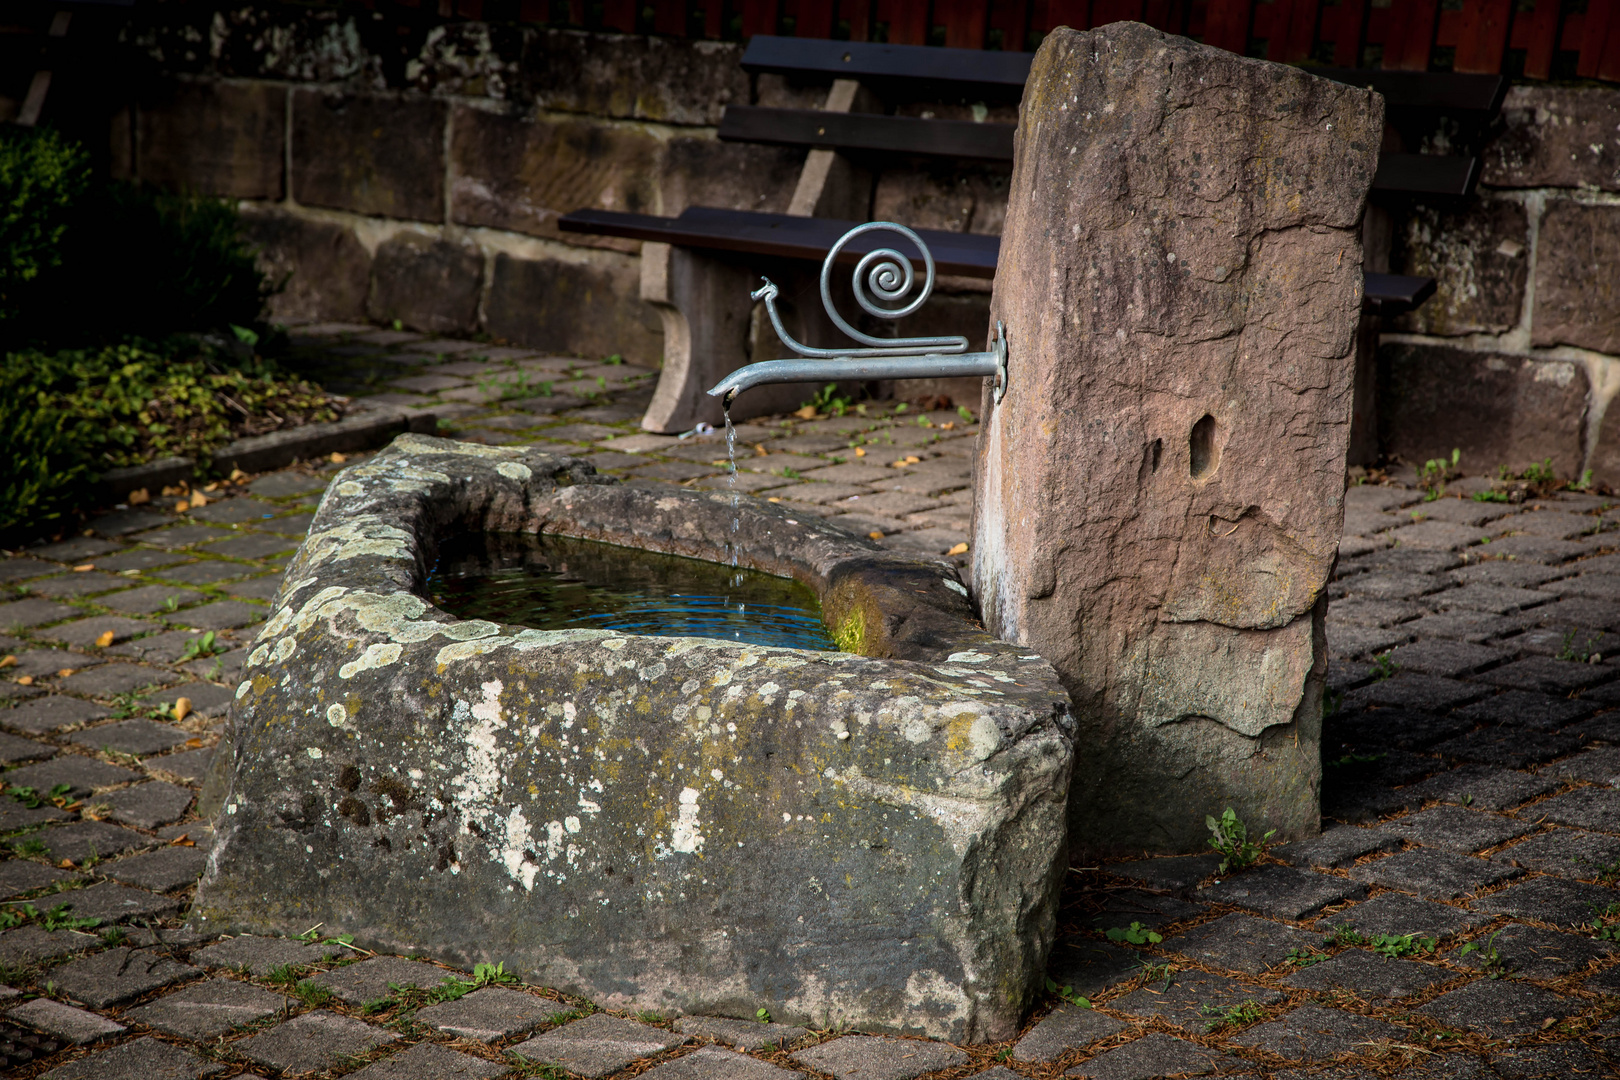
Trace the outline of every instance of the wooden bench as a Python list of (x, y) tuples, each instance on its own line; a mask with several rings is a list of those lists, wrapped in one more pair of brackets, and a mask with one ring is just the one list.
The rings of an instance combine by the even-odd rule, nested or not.
[[(727, 106), (718, 135), (723, 139), (805, 147), (810, 152), (788, 215), (694, 207), (674, 218), (596, 210), (580, 210), (559, 220), (561, 230), (643, 240), (642, 296), (664, 316), (666, 364), (643, 426), (656, 431), (683, 431), (715, 411), (705, 389), (749, 360), (744, 331), (752, 311), (747, 295), (768, 262), (776, 275), (796, 273), (791, 264), (819, 263), (838, 236), (851, 225), (848, 189), (851, 163), (904, 156), (999, 162), (1012, 161), (1014, 125), (850, 111), (860, 92), (888, 105), (908, 101), (1011, 102), (1020, 97), (1033, 54), (755, 36), (741, 59), (745, 70), (796, 79), (835, 80), (825, 107), (819, 110)], [(1318, 74), (1380, 91), (1396, 126), (1442, 111), (1488, 119), (1499, 108), (1507, 83), (1496, 76), (1454, 76), (1313, 69)], [(1472, 192), (1480, 167), (1473, 157), (1394, 153), (1383, 155), (1373, 186), (1376, 194), (1393, 198), (1466, 196)], [(920, 230), (943, 274), (992, 279), (999, 250), (999, 237)], [(1392, 316), (1419, 306), (1435, 291), (1433, 279), (1389, 274), (1387, 242), (1381, 263), (1364, 274), (1363, 308), (1371, 316)], [(751, 414), (791, 409), (792, 387), (756, 392), (745, 406)], [(825, 321), (808, 309), (801, 313), (810, 325)], [(808, 324), (802, 340), (821, 340)]]

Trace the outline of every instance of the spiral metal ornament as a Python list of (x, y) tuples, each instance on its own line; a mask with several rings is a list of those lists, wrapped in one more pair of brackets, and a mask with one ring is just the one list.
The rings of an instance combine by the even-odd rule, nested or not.
[[(920, 290), (913, 260), (894, 247), (876, 247), (856, 262), (852, 284), (857, 304), (872, 317), (895, 320), (917, 312), (930, 297), (935, 283), (935, 262), (929, 249), (917, 232), (893, 222), (871, 222), (849, 229), (827, 252), (819, 278), (824, 310), (834, 325), (862, 347), (823, 349), (801, 344), (787, 332), (775, 304), (781, 290), (768, 279), (750, 298), (764, 302), (773, 327), (780, 340), (800, 356), (816, 360), (842, 360), (846, 364), (828, 365), (786, 360), (764, 361), (740, 368), (707, 392), (730, 403), (736, 394), (752, 386), (788, 382), (818, 382), (824, 379), (878, 379), (981, 376), (995, 378), (994, 400), (999, 403), (1007, 388), (1007, 342), (1005, 328), (998, 322), (987, 353), (969, 353), (966, 336), (880, 338), (863, 333), (843, 318), (834, 306), (831, 291), (833, 271), (844, 248), (859, 237), (877, 231), (896, 233), (916, 247), (924, 267)], [(915, 298), (904, 301), (916, 289)], [(878, 300), (894, 306), (881, 307)]]

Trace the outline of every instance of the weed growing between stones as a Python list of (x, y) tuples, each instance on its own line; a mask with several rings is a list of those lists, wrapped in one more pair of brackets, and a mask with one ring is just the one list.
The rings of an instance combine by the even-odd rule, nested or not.
[(1312, 966), (1330, 959), (1328, 955), (1310, 948), (1301, 948), (1297, 947), (1290, 950), (1286, 959), (1286, 963), (1302, 968)]
[(1078, 1008), (1088, 1009), (1092, 1007), (1089, 999), (1077, 993), (1068, 985), (1060, 985), (1048, 976), (1045, 980), (1045, 986), (1048, 992), (1063, 1001)]
[(1498, 930), (1487, 939), (1483, 945), (1475, 942), (1470, 942), (1462, 946), (1457, 953), (1460, 958), (1479, 951), (1484, 972), (1489, 979), (1501, 979), (1507, 974), (1505, 963), (1494, 942), (1502, 931)]
[(1252, 1023), (1265, 1017), (1264, 1010), (1252, 999), (1236, 1005), (1223, 1008), (1206, 1004), (1201, 1007), (1202, 1014), (1209, 1018), (1204, 1025), (1205, 1032), (1209, 1033), (1229, 1027), (1235, 1027)]
[(1275, 828), (1266, 832), (1258, 844), (1249, 840), (1246, 826), (1236, 815), (1232, 808), (1228, 806), (1220, 819), (1206, 815), (1206, 823), (1212, 834), (1209, 846), (1222, 856), (1218, 872), (1224, 874), (1232, 870), (1240, 870), (1257, 862), (1264, 853), (1264, 843), (1276, 833)]
[(1436, 938), (1419, 937), (1411, 934), (1401, 935), (1378, 934), (1370, 940), (1369, 945), (1374, 952), (1392, 959), (1420, 953), (1434, 954), (1438, 943)]
[(1105, 935), (1110, 941), (1119, 942), (1126, 942), (1137, 945), (1148, 944), (1160, 944), (1163, 940), (1162, 935), (1145, 927), (1139, 922), (1132, 922), (1128, 928), (1112, 928), (1106, 931)]

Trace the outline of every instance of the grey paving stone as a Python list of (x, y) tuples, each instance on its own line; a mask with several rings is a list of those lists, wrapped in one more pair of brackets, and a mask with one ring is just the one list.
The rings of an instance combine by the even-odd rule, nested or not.
[(140, 542), (171, 550), (178, 550), (211, 540), (235, 535), (231, 530), (187, 523), (142, 533), (134, 538)]
[(1539, 564), (1500, 560), (1489, 560), (1457, 568), (1447, 572), (1447, 576), (1461, 585), (1484, 584), (1529, 589), (1566, 575), (1568, 569), (1556, 569)]
[(1234, 913), (1164, 940), (1162, 947), (1216, 967), (1258, 974), (1286, 962), (1290, 950), (1309, 949), (1318, 944), (1318, 936), (1283, 924), (1247, 915)]
[(198, 1080), (223, 1072), (226, 1066), (202, 1058), (188, 1050), (148, 1036), (76, 1060), (44, 1074), (43, 1080)]
[(1513, 654), (1504, 650), (1458, 640), (1429, 639), (1399, 646), (1391, 651), (1390, 659), (1402, 670), (1454, 678), (1471, 674), (1490, 666), (1512, 658)]
[(252, 494), (273, 499), (284, 499), (323, 491), (330, 480), (330, 476), (311, 475), (290, 471), (281, 471), (261, 476), (250, 483), (247, 488)]
[[(1585, 742), (1593, 742), (1611, 745), (1620, 744), (1620, 710), (1612, 709), (1573, 723), (1564, 728), (1562, 733), (1575, 736)], [(1616, 703), (1620, 705), (1620, 693), (1616, 693)], [(1620, 691), (1620, 686), (1615, 686), (1616, 691)]]
[[(103, 536), (123, 536), (171, 520), (167, 514), (151, 509), (144, 510), (131, 508), (102, 515), (91, 520), (90, 526)], [(80, 548), (81, 557), (88, 557), (117, 547), (105, 541), (85, 539), (81, 541), (85, 546)], [(51, 546), (57, 549), (65, 549), (68, 543), (81, 543), (77, 540)]]
[(1575, 630), (1579, 633), (1595, 630), (1620, 630), (1620, 607), (1612, 601), (1597, 600), (1585, 597), (1568, 597), (1532, 610), (1536, 625), (1555, 628), (1561, 631)]
[(1620, 747), (1611, 746), (1588, 749), (1579, 754), (1545, 767), (1542, 771), (1544, 776), (1588, 781), (1613, 787), (1620, 786)]
[(1351, 865), (1356, 859), (1371, 853), (1392, 850), (1400, 846), (1401, 838), (1387, 828), (1362, 828), (1351, 826), (1338, 826), (1325, 829), (1319, 837), (1293, 842), (1270, 849), (1270, 854), (1293, 865), (1326, 868), (1336, 868)]
[(1210, 1016), (1206, 1010), (1225, 1009), (1251, 1001), (1265, 1007), (1283, 999), (1283, 993), (1271, 988), (1242, 982), (1224, 976), (1190, 970), (1178, 971), (1168, 987), (1157, 982), (1110, 1001), (1107, 1006), (1113, 1011), (1140, 1017), (1163, 1017), (1167, 1022), (1201, 1035), (1205, 1030)]
[(150, 919), (165, 917), (179, 911), (183, 905), (180, 900), (108, 882), (104, 882), (75, 892), (71, 898), (72, 906), (71, 913), (78, 917), (95, 917), (108, 924), (133, 918)]
[(1582, 544), (1527, 535), (1517, 535), (1494, 540), (1489, 546), (1489, 554), (1494, 558), (1556, 566), (1589, 553), (1589, 549)]
[(1503, 615), (1551, 602), (1552, 594), (1536, 590), (1482, 583), (1473, 583), (1450, 589), (1427, 598), (1431, 605), (1441, 610), (1459, 608)]
[(1278, 1020), (1256, 1025), (1228, 1040), (1237, 1045), (1256, 1047), (1288, 1060), (1321, 1061), (1343, 1054), (1375, 1052), (1377, 1043), (1399, 1041), (1411, 1035), (1408, 1030), (1379, 1020), (1333, 1009), (1307, 1005), (1294, 1010)]
[(1510, 690), (1474, 703), (1458, 711), (1457, 715), (1477, 723), (1521, 727), (1541, 731), (1554, 731), (1590, 714), (1594, 707), (1591, 703), (1531, 691)]
[[(1582, 982), (1582, 987), (1590, 992), (1611, 997), (1620, 997), (1620, 968), (1612, 967)], [(1620, 1038), (1620, 1016), (1611, 1018), (1610, 1025), (1615, 1029), (1610, 1038)]]
[(153, 829), (181, 818), (193, 798), (192, 791), (161, 781), (152, 781), (108, 794), (100, 798), (110, 809), (109, 817), (115, 821), (145, 829)]
[[(28, 554), (69, 564), (80, 564), (121, 549), (122, 544), (103, 538), (86, 537), (81, 535), (55, 543), (32, 548)], [(159, 515), (160, 519), (167, 520), (165, 516)]]
[(1516, 868), (1498, 863), (1437, 850), (1404, 851), (1351, 868), (1350, 875), (1356, 881), (1378, 885), (1428, 898), (1444, 900), (1453, 899), (1515, 876), (1520, 872)]
[(1620, 833), (1620, 789), (1605, 787), (1584, 787), (1536, 803), (1533, 812), (1537, 819), (1601, 832)]
[(1423, 799), (1493, 811), (1507, 810), (1554, 790), (1559, 785), (1542, 777), (1515, 771), (1480, 765), (1463, 765), (1409, 786), (1406, 791)]
[[(54, 747), (28, 739), (18, 738), (10, 735), (0, 734), (0, 764), (14, 764), (19, 762), (32, 761), (52, 757), (56, 752)], [(0, 820), (0, 831), (5, 831), (5, 823)], [(0, 808), (0, 817), (4, 817), (4, 810)]]
[(282, 581), (281, 575), (270, 575), (224, 586), (225, 591), (232, 596), (267, 601), (271, 600), (278, 594)]
[(686, 1035), (710, 1038), (743, 1051), (756, 1051), (769, 1047), (787, 1047), (808, 1034), (808, 1029), (777, 1023), (769, 1023), (722, 1017), (689, 1016), (676, 1019), (673, 1025), (676, 1031)]
[(1493, 669), (1478, 676), (1481, 681), (1513, 688), (1531, 689), (1554, 695), (1567, 694), (1615, 678), (1617, 671), (1616, 667), (1608, 664), (1593, 664), (1562, 660), (1544, 656), (1531, 656)]
[(398, 1053), (374, 1062), (356, 1072), (346, 1074), (347, 1080), (492, 1080), (509, 1072), (510, 1066), (471, 1056), (437, 1044), (424, 1042), (415, 1044)]
[(82, 875), (52, 867), (48, 867), (22, 858), (11, 858), (0, 862), (0, 898), (9, 898), (65, 880), (76, 879)]
[(260, 572), (259, 568), (250, 565), (220, 560), (203, 560), (163, 570), (156, 576), (190, 585), (212, 585), (246, 576)]
[(61, 571), (61, 567), (52, 563), (33, 558), (11, 558), (0, 560), (0, 583), (7, 583), (29, 579)]
[(159, 669), (123, 663), (109, 663), (99, 665), (80, 671), (61, 681), (60, 687), (63, 691), (92, 697), (107, 698), (148, 687), (160, 686), (175, 681), (172, 673)]
[[(192, 962), (212, 969), (223, 968), (234, 970), (245, 968), (255, 977), (264, 977), (277, 967), (311, 965), (345, 952), (341, 946), (329, 943), (310, 943), (289, 939), (243, 935), (225, 939), (197, 951), (189, 958)], [(360, 1001), (373, 1000), (387, 996), (388, 989), (384, 981), (382, 992)], [(426, 985), (439, 985), (436, 979)]]
[(1108, 873), (1138, 882), (1152, 888), (1170, 891), (1187, 891), (1215, 873), (1221, 858), (1214, 854), (1205, 854), (1113, 863), (1108, 866)]
[(221, 498), (190, 512), (189, 516), (195, 520), (227, 524), (240, 524), (259, 521), (280, 512), (283, 508), (274, 504), (247, 498)]
[(347, 1004), (356, 1005), (390, 996), (390, 983), (427, 989), (439, 986), (446, 977), (457, 976), (467, 978), (465, 974), (438, 967), (429, 963), (413, 961), (397, 957), (380, 956), (330, 972), (314, 976), (313, 981), (332, 990), (333, 994)]
[[(686, 1037), (626, 1019), (595, 1012), (590, 1016), (534, 1037), (509, 1048), (509, 1052), (530, 1061), (560, 1067), (591, 1080), (613, 1073), (634, 1061), (686, 1043)], [(867, 1075), (863, 1080), (881, 1080), (876, 1075)]]
[(0, 605), (0, 627), (13, 630), (31, 628), (75, 617), (81, 613), (79, 609), (42, 598), (27, 598)]
[(290, 551), (297, 547), (300, 541), (299, 537), (287, 537), (258, 532), (240, 535), (208, 545), (207, 552), (211, 554), (225, 555), (235, 558), (258, 560), (278, 553)]
[(1390, 823), (1387, 829), (1394, 834), (1419, 845), (1470, 854), (1491, 848), (1535, 830), (1537, 825), (1462, 806), (1443, 806), (1419, 812)]
[(1353, 707), (1372, 705), (1394, 706), (1423, 710), (1443, 710), (1456, 707), (1482, 696), (1487, 692), (1486, 688), (1472, 684), (1428, 675), (1398, 673), (1393, 677), (1372, 683), (1349, 692), (1346, 696), (1346, 705)]
[(219, 630), (234, 629), (262, 621), (269, 613), (269, 608), (239, 601), (221, 601), (185, 611), (172, 617), (171, 622), (201, 630)]
[(1476, 723), (1454, 716), (1437, 715), (1397, 708), (1381, 708), (1339, 714), (1324, 725), (1324, 747), (1330, 747), (1329, 739), (1342, 741), (1356, 751), (1360, 758), (1347, 761), (1334, 759), (1331, 750), (1325, 752), (1325, 766), (1342, 772), (1347, 769), (1385, 783), (1407, 783), (1433, 772), (1439, 763), (1416, 752), (1471, 730)]
[(791, 1055), (796, 1061), (820, 1072), (829, 1073), (838, 1080), (910, 1080), (923, 1074), (966, 1064), (969, 1058), (961, 1051), (945, 1043), (884, 1038), (876, 1036), (849, 1035)]
[(1604, 868), (1620, 862), (1620, 839), (1573, 829), (1558, 828), (1528, 837), (1493, 856), (1494, 861), (1567, 878), (1590, 880), (1596, 878)]
[(489, 1043), (533, 1030), (560, 1014), (571, 1011), (570, 1006), (534, 995), (499, 987), (484, 987), (455, 1001), (445, 1002), (418, 1010), (416, 1020), (444, 1033)]
[(253, 1062), (289, 1073), (301, 1073), (334, 1067), (349, 1057), (359, 1055), (396, 1040), (398, 1036), (360, 1021), (324, 1010), (317, 1010), (297, 1017), (259, 1034), (232, 1044), (232, 1050)]
[(1012, 1056), (1018, 1060), (1045, 1063), (1054, 1062), (1070, 1051), (1083, 1049), (1102, 1039), (1124, 1030), (1125, 1025), (1112, 1017), (1087, 1009), (1083, 1009), (1061, 1002), (1013, 1046)]
[(1567, 1017), (1581, 1010), (1579, 1003), (1523, 982), (1481, 979), (1449, 992), (1418, 1008), (1416, 1012), (1433, 1018), (1450, 1027), (1480, 1032), (1493, 1037), (1526, 1035), (1539, 1030), (1546, 1019)]
[(1456, 609), (1440, 614), (1427, 615), (1404, 625), (1417, 638), (1445, 638), (1480, 643), (1520, 631), (1536, 622), (1535, 615), (1520, 613), (1508, 616), (1495, 616), (1480, 612)]
[(1337, 660), (1347, 660), (1384, 653), (1411, 640), (1411, 633), (1402, 627), (1381, 628), (1361, 626), (1339, 622), (1330, 619), (1326, 626), (1326, 632), (1329, 655)]
[[(22, 967), (71, 955), (102, 943), (97, 935), (64, 930), (47, 932), (33, 924), (0, 933), (0, 963), (13, 967)], [(53, 904), (61, 902), (53, 899)]]
[(1490, 921), (1490, 917), (1452, 906), (1414, 898), (1397, 892), (1385, 892), (1365, 902), (1340, 911), (1315, 923), (1317, 930), (1330, 934), (1340, 926), (1347, 926), (1369, 938), (1382, 934), (1396, 936), (1411, 935), (1441, 939), (1465, 932)]
[(44, 792), (63, 784), (69, 785), (70, 794), (76, 797), (86, 796), (94, 789), (112, 786), (141, 778), (141, 773), (75, 754), (64, 754), (45, 762), (20, 767), (5, 774), (9, 785), (29, 787)]
[(174, 663), (182, 655), (187, 643), (198, 635), (194, 632), (169, 630), (130, 640), (124, 643), (108, 647), (104, 652), (149, 662)]
[(148, 770), (168, 774), (190, 783), (201, 784), (206, 778), (218, 747), (210, 746), (199, 749), (185, 751), (148, 759), (143, 762)]
[(1088, 998), (1111, 986), (1130, 980), (1140, 973), (1143, 954), (1123, 946), (1091, 940), (1059, 941), (1052, 951), (1048, 963), (1048, 975), (1060, 986), (1068, 987), (1075, 993)]
[(1577, 1043), (1508, 1049), (1491, 1056), (1489, 1063), (1498, 1080), (1565, 1080), (1572, 1077), (1594, 1077), (1620, 1073), (1620, 1065), (1612, 1057), (1606, 1060), (1586, 1046)]
[(53, 677), (65, 669), (76, 671), (92, 667), (100, 663), (99, 659), (80, 652), (50, 648), (30, 648), (14, 653), (17, 663), (8, 671), (9, 675), (25, 675)]
[(124, 1026), (90, 1012), (60, 1003), (48, 998), (40, 997), (11, 1009), (5, 1014), (8, 1021), (25, 1025), (76, 1046), (86, 1045), (125, 1032)]
[(1085, 918), (1093, 928), (1104, 931), (1118, 927), (1129, 927), (1134, 921), (1154, 930), (1198, 915), (1206, 910), (1205, 905), (1186, 902), (1176, 897), (1156, 894), (1137, 889), (1109, 890), (1102, 895), (1103, 909)]
[(1065, 1076), (1086, 1077), (1095, 1080), (1155, 1080), (1167, 1076), (1199, 1076), (1216, 1072), (1221, 1059), (1217, 1054), (1198, 1045), (1170, 1035), (1156, 1032), (1100, 1054), (1066, 1072)]
[(1485, 951), (1493, 946), (1499, 955), (1503, 970), (1511, 975), (1540, 979), (1555, 979), (1582, 971), (1592, 963), (1613, 956), (1615, 949), (1613, 945), (1590, 937), (1514, 923), (1489, 936), (1476, 938), (1477, 949), (1463, 956), (1462, 946), (1450, 953), (1448, 958), (1459, 965), (1483, 970), (1486, 966)]
[(96, 560), (97, 567), (103, 570), (118, 572), (133, 570), (145, 571), (174, 564), (183, 560), (184, 556), (177, 555), (170, 552), (136, 548), (130, 548), (108, 556), (99, 556)]
[(1402, 999), (1457, 978), (1456, 973), (1438, 966), (1382, 956), (1360, 949), (1348, 949), (1332, 958), (1301, 969), (1285, 981), (1288, 986), (1325, 992), (1337, 989), (1348, 990), (1363, 998)]
[(290, 999), (252, 984), (226, 978), (214, 978), (176, 991), (125, 1013), (126, 1018), (166, 1033), (198, 1041), (212, 1041), (236, 1027), (268, 1018), (285, 1008)]
[(102, 606), (130, 615), (147, 615), (170, 611), (195, 603), (205, 598), (205, 594), (174, 586), (153, 584), (136, 588), (99, 598), (96, 602)]
[(238, 648), (210, 658), (201, 659), (182, 664), (183, 669), (193, 676), (199, 678), (229, 682), (237, 682), (250, 652), (245, 648)]
[(68, 599), (108, 592), (119, 589), (128, 589), (132, 583), (127, 579), (98, 571), (90, 571), (66, 574), (32, 581), (27, 586), (30, 595), (41, 596), (53, 599)]
[(51, 826), (35, 834), (45, 846), (51, 858), (55, 860), (66, 859), (80, 864), (87, 859), (106, 859), (123, 852), (150, 845), (152, 841), (149, 837), (126, 828), (98, 821), (83, 821), (69, 824)]
[(187, 741), (192, 735), (172, 725), (136, 718), (88, 728), (72, 736), (69, 741), (96, 750), (111, 750), (143, 757), (169, 750)]
[(1546, 628), (1533, 628), (1505, 640), (1500, 644), (1528, 653), (1556, 657), (1570, 649), (1588, 656), (1594, 652), (1608, 657), (1620, 651), (1620, 636), (1600, 630), (1581, 630), (1572, 628), (1550, 627)]
[(191, 703), (191, 710), (194, 714), (205, 717), (223, 717), (234, 697), (234, 689), (203, 682), (191, 682), (151, 695), (150, 700), (171, 705), (181, 697), (186, 697)]
[(1298, 920), (1328, 905), (1365, 896), (1365, 889), (1355, 882), (1292, 867), (1264, 866), (1233, 875), (1199, 893), (1201, 898), (1213, 903), (1228, 903), (1272, 918)]
[(31, 810), (20, 801), (9, 797), (0, 800), (0, 833), (9, 833), (47, 823), (70, 820), (75, 816), (52, 805), (42, 805)]
[(1388, 627), (1420, 617), (1426, 613), (1426, 609), (1415, 603), (1407, 601), (1365, 599), (1367, 600), (1344, 600), (1333, 603), (1329, 611), (1329, 619), (1347, 624), (1372, 627)]
[(112, 642), (116, 644), (157, 629), (153, 623), (117, 615), (99, 615), (35, 631), (38, 636), (81, 649), (98, 648), (98, 642), (109, 632), (113, 635)]
[(98, 872), (116, 881), (157, 892), (169, 892), (195, 883), (206, 865), (207, 851), (200, 847), (169, 846), (150, 852), (121, 859), (98, 867)]
[(1532, 764), (1547, 762), (1570, 753), (1579, 748), (1579, 740), (1571, 736), (1501, 727), (1480, 729), (1436, 745), (1432, 751), (1457, 760), (1520, 770)]
[(796, 1080), (805, 1076), (802, 1072), (788, 1070), (744, 1054), (712, 1047), (707, 1047), (657, 1066), (643, 1074), (657, 1080)]
[(117, 947), (54, 968), (48, 975), (60, 991), (91, 1008), (104, 1009), (201, 973), (199, 969), (175, 961), (158, 953)]
[(1613, 889), (1597, 885), (1548, 877), (1537, 877), (1516, 883), (1501, 891), (1479, 899), (1471, 905), (1475, 910), (1496, 914), (1503, 914), (1563, 926), (1584, 926), (1592, 921), (1596, 913), (1620, 898)]
[(1342, 595), (1355, 599), (1408, 600), (1450, 587), (1451, 582), (1433, 576), (1429, 573), (1394, 569), (1385, 570), (1374, 569), (1369, 572), (1341, 579), (1337, 591)]

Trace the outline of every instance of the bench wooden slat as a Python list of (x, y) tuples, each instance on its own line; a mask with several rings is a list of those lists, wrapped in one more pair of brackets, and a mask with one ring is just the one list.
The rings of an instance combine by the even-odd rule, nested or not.
[(1031, 53), (957, 49), (910, 45), (787, 38), (758, 33), (749, 42), (740, 65), (748, 72), (821, 77), (851, 78), (882, 83), (910, 81), (991, 86), (1020, 90), (1026, 82), (1033, 57)]
[[(578, 210), (559, 219), (559, 230), (670, 244), (689, 248), (819, 262), (842, 234), (857, 223), (849, 221), (700, 207), (691, 207), (675, 218), (593, 209)], [(938, 273), (993, 280), (999, 253), (1000, 237), (917, 229), (934, 256)], [(1365, 273), (1363, 308), (1388, 316), (1419, 305), (1434, 292), (1434, 279), (1398, 275)], [(842, 261), (851, 262), (878, 246), (893, 246), (908, 252), (909, 245), (890, 232), (859, 238), (845, 249)]]
[(1472, 193), (1478, 176), (1479, 162), (1475, 157), (1382, 153), (1372, 184), (1373, 191), (1453, 196), (1465, 196)]
[(719, 128), (719, 138), (723, 140), (999, 161), (1012, 161), (1015, 125), (915, 118), (866, 113), (844, 113), (745, 106), (727, 106)]
[(1351, 85), (1370, 88), (1383, 95), (1390, 110), (1419, 110), (1492, 115), (1499, 111), (1508, 87), (1508, 80), (1498, 75), (1477, 74), (1473, 75), (1322, 67), (1308, 69), (1313, 74)]

